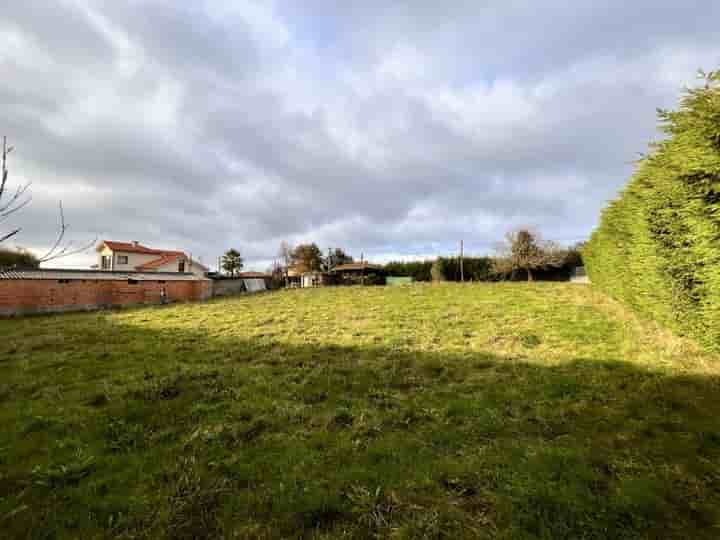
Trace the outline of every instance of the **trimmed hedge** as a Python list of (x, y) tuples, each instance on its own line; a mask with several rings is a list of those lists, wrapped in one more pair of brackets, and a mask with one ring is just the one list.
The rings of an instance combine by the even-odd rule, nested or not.
[(416, 261), (404, 262), (394, 261), (383, 266), (388, 275), (406, 277), (413, 277), (415, 281), (431, 281), (431, 268), (434, 261)]
[[(417, 281), (433, 281), (432, 270), (434, 264), (446, 281), (460, 281), (460, 270), (459, 257), (440, 257), (433, 261), (391, 262), (383, 266), (388, 275), (413, 277)], [(495, 278), (492, 273), (492, 259), (488, 257), (464, 257), (463, 264), (463, 272), (465, 281), (489, 281)]]
[(658, 111), (662, 126), (668, 138), (652, 146), (652, 152), (642, 159), (631, 181), (621, 194), (603, 213), (600, 224), (582, 254), (592, 283), (613, 297), (628, 304), (642, 315), (648, 316), (683, 334), (694, 337), (711, 349), (720, 351), (720, 84), (718, 73), (707, 75), (707, 85), (703, 88), (688, 90), (681, 100), (679, 111)]

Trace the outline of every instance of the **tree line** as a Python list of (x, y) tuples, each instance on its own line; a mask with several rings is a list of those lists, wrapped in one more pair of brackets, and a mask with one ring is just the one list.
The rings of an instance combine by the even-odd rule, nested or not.
[(528, 229), (519, 229), (508, 233), (495, 256), (467, 257), (438, 257), (433, 260), (400, 262), (396, 261), (386, 264), (385, 268), (389, 275), (412, 277), (416, 281), (488, 281), (549, 279), (566, 279), (575, 267), (582, 265), (582, 243), (565, 248), (553, 242), (543, 241), (539, 234)]
[[(497, 256), (438, 257), (432, 260), (416, 261), (393, 261), (383, 265), (386, 274), (392, 276), (411, 277), (416, 281), (483, 281), (551, 279), (562, 279), (568, 277), (573, 268), (582, 265), (581, 244), (564, 248), (553, 242), (542, 240), (539, 234), (528, 229), (521, 229), (508, 233), (503, 244), (499, 247)], [(298, 274), (306, 272), (329, 272), (338, 265), (353, 262), (354, 258), (341, 248), (330, 249), (324, 253), (315, 242), (293, 246), (286, 242), (282, 242), (275, 262), (268, 272), (279, 282), (284, 282), (290, 269)], [(222, 270), (226, 275), (233, 276), (239, 274), (243, 266), (243, 260), (238, 250), (232, 249), (226, 252), (221, 261)]]

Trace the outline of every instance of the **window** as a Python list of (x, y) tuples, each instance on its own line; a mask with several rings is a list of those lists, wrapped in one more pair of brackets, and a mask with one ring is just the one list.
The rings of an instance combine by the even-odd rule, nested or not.
[(178, 265), (178, 272), (185, 272), (185, 261), (183, 260), (181, 260)]
[(102, 256), (101, 259), (101, 269), (104, 270), (109, 270), (111, 267), (111, 257), (109, 256)]
[(124, 264), (122, 265), (128, 264), (128, 256), (118, 255), (117, 258), (117, 263), (120, 264)]
[(138, 284), (138, 280), (133, 279), (129, 278), (128, 280), (128, 284), (130, 285), (134, 285)]

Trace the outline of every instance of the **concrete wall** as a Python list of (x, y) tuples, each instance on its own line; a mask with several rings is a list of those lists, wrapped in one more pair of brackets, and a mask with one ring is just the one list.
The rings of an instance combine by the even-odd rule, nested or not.
[(219, 279), (213, 281), (213, 290), (212, 295), (215, 297), (239, 294), (244, 291), (244, 283), (243, 279), (240, 278), (236, 279)]
[[(212, 293), (213, 297), (217, 297), (248, 293), (259, 292), (257, 289), (252, 290), (252, 282), (250, 285), (251, 290), (248, 290), (248, 282), (258, 281), (262, 278), (231, 278), (229, 279), (217, 279), (213, 281)], [(269, 290), (269, 279), (263, 279), (265, 286), (265, 290)]]
[(212, 296), (212, 281), (192, 279), (164, 281), (158, 276), (158, 280), (72, 279), (0, 279), (0, 315), (7, 316), (26, 314), (91, 310), (106, 307), (161, 303), (161, 290), (165, 288), (167, 301), (189, 301), (206, 300)]

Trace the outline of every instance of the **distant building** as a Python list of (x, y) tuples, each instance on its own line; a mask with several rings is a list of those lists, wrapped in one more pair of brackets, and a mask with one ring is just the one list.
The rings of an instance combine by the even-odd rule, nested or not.
[(121, 242), (105, 240), (100, 243), (96, 249), (98, 256), (98, 269), (104, 271), (168, 272), (191, 273), (202, 277), (208, 272), (208, 268), (196, 261), (192, 260), (182, 251), (166, 250), (151, 248), (141, 245), (137, 241), (129, 242)]

